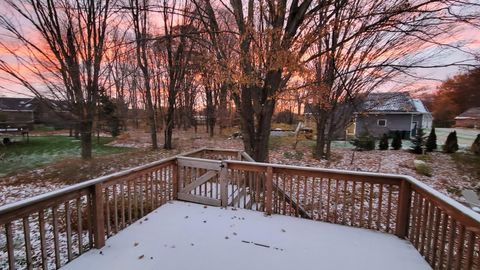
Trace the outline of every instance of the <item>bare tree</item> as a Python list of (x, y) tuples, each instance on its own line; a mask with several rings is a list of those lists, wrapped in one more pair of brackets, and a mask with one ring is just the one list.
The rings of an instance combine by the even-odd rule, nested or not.
[(355, 111), (361, 111), (361, 100), (372, 91), (395, 80), (406, 79), (413, 68), (423, 64), (429, 66), (428, 60), (434, 59), (440, 48), (436, 50), (428, 47), (440, 44), (441, 39), (455, 30), (454, 18), (445, 12), (449, 4), (460, 3), (455, 1), (416, 1), (411, 3), (382, 1), (366, 2), (362, 0), (354, 1), (334, 1), (319, 11), (315, 23), (321, 36), (312, 48), (310, 55), (306, 60), (314, 74), (311, 88), (314, 99), (317, 134), (317, 142), (314, 155), (318, 158), (331, 158), (331, 141), (343, 131), (350, 122)]
[(137, 64), (142, 73), (143, 77), (145, 97), (145, 101), (148, 123), (149, 123), (152, 147), (154, 149), (158, 149), (157, 134), (157, 129), (154, 106), (152, 97), (151, 82), (151, 72), (149, 67), (148, 46), (149, 36), (148, 32), (149, 18), (149, 0), (129, 0), (129, 8), (130, 8), (133, 25), (133, 29), (135, 34), (136, 52)]
[[(231, 64), (229, 65), (234, 73), (236, 86), (240, 90), (231, 92), (240, 116), (243, 139), (245, 149), (256, 161), (268, 161), (268, 143), (270, 132), (272, 115), (274, 111), (277, 96), (283, 91), (291, 76), (300, 69), (299, 61), (311, 42), (311, 31), (307, 28), (308, 22), (319, 6), (312, 1), (292, 1), (288, 2), (271, 0), (262, 2), (248, 1), (245, 8), (242, 0), (232, 0), (226, 10), (230, 10), (235, 20), (235, 28), (231, 31), (236, 33), (234, 48), (238, 52), (239, 64), (235, 66)], [(210, 1), (206, 0), (202, 2), (205, 6), (203, 16), (209, 19), (206, 25), (211, 33), (218, 32), (218, 20), (219, 14), (214, 12)], [(218, 54), (217, 59), (226, 62), (225, 56)]]
[(174, 124), (174, 117), (177, 94), (182, 89), (189, 86), (189, 80), (186, 78), (192, 57), (192, 53), (195, 45), (190, 36), (196, 33), (193, 20), (189, 15), (189, 6), (188, 2), (180, 4), (176, 1), (168, 1), (164, 0), (162, 12), (163, 26), (163, 34), (156, 38), (157, 53), (161, 54), (163, 58), (163, 63), (166, 69), (164, 82), (168, 94), (166, 118), (166, 126), (164, 132), (165, 140), (164, 149), (173, 149), (172, 139)]
[[(81, 135), (81, 155), (83, 159), (90, 159), (92, 155), (92, 124), (99, 91), (99, 85), (107, 35), (107, 27), (111, 19), (111, 9), (112, 1), (108, 0), (4, 0), (3, 4), (5, 8), (0, 17), (0, 27), (5, 34), (3, 40), (8, 37), (12, 42), (2, 41), (0, 46), (14, 58), (13, 62), (8, 59), (0, 59), (0, 69), (40, 98), (53, 98), (68, 102), (72, 115), (76, 118)], [(11, 19), (12, 11), (16, 19)]]

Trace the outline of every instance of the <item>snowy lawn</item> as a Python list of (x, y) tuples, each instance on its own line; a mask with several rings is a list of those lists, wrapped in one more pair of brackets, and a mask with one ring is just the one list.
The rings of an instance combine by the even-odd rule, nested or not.
[(212, 270), (221, 269), (360, 269), (431, 269), (411, 244), (392, 235), (361, 229), (277, 215), (267, 217), (259, 212), (228, 208), (206, 207), (197, 204), (174, 201), (159, 208), (139, 221), (107, 240), (105, 247), (100, 250), (92, 250), (74, 260), (61, 269), (84, 269), (208, 269)]

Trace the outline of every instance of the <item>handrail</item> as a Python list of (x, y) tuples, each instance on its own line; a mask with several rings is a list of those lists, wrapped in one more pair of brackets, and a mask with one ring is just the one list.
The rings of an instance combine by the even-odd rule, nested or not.
[(127, 170), (103, 176), (79, 183), (63, 188), (49, 192), (26, 199), (6, 205), (0, 206), (0, 216), (11, 212), (23, 207), (38, 203), (60, 196), (67, 194), (90, 187), (95, 186), (96, 184), (105, 182), (114, 179), (127, 176), (132, 174), (138, 172), (148, 169), (167, 162), (176, 160), (177, 156), (174, 156), (150, 163), (132, 168)]
[[(226, 192), (228, 185), (234, 185), (243, 192), (249, 192), (249, 200), (253, 200), (258, 211), (287, 215), (293, 215), (336, 223), (393, 233), (402, 238), (408, 239), (434, 268), (449, 269), (454, 267), (479, 268), (480, 250), (480, 214), (412, 177), (404, 175), (308, 167), (255, 162), (246, 152), (229, 149), (217, 149), (204, 147), (147, 164), (87, 181), (0, 207), (0, 225), (5, 227), (7, 248), (10, 268), (15, 268), (13, 239), (14, 232), (21, 226), (28, 231), (29, 218), (38, 220), (40, 233), (45, 238), (45, 221), (52, 222), (54, 233), (58, 234), (58, 220), (60, 214), (65, 214), (67, 220), (74, 209), (79, 221), (86, 219), (87, 224), (79, 223), (78, 233), (88, 229), (89, 247), (101, 247), (106, 237), (112, 235), (167, 201), (177, 197), (181, 172), (181, 166), (198, 164), (219, 171), (219, 180), (223, 205), (229, 204)], [(207, 152), (217, 158), (230, 158), (236, 152), (238, 158), (248, 161), (208, 159), (188, 156), (200, 153), (205, 156)], [(46, 253), (52, 251), (42, 250), (42, 265), (47, 264)], [(32, 260), (27, 254), (27, 265), (31, 266)], [(253, 209), (251, 202), (243, 207)], [(285, 203), (291, 206), (285, 211)], [(42, 248), (46, 239), (42, 239)], [(54, 258), (59, 267), (58, 258)]]

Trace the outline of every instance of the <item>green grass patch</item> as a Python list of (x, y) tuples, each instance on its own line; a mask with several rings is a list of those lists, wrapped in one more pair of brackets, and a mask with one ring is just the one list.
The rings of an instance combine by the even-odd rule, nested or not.
[[(57, 161), (62, 159), (76, 157), (80, 157), (80, 141), (70, 137), (62, 136), (36, 136), (30, 138), (29, 142), (24, 141), (20, 141), (8, 146), (0, 146), (0, 177), (25, 170), (31, 169)], [(113, 154), (131, 151), (131, 148), (116, 147), (106, 145), (114, 139), (102, 136), (97, 143), (97, 138), (93, 138), (93, 156), (99, 156)]]

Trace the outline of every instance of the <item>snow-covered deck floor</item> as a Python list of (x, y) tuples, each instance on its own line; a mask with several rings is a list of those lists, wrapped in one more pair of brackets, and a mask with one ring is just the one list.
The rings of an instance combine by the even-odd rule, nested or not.
[(65, 266), (61, 269), (183, 269), (187, 270), (198, 269), (218, 270), (223, 269), (240, 269), (244, 270), (259, 269), (370, 269), (431, 269), (411, 244), (392, 235), (361, 229), (277, 215), (266, 217), (260, 212), (245, 210), (236, 210), (202, 206), (197, 204), (174, 201), (163, 206), (136, 223), (107, 240), (105, 247), (100, 250), (91, 250)]

